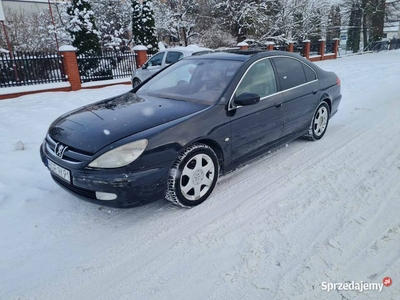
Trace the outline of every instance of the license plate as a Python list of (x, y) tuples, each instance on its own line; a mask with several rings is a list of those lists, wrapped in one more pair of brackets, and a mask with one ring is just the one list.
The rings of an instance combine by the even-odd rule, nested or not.
[(51, 172), (65, 180), (71, 183), (70, 175), (70, 171), (58, 165), (50, 160), (48, 160), (48, 167)]

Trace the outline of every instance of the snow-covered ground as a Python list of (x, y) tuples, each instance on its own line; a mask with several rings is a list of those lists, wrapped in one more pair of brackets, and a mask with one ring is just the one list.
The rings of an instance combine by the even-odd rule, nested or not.
[[(0, 299), (86, 299), (252, 299), (400, 299), (400, 50), (342, 58), (318, 63), (324, 69), (335, 71), (341, 77), (343, 98), (338, 114), (332, 119), (325, 137), (317, 142), (297, 140), (221, 178), (213, 196), (203, 204), (190, 210), (176, 208), (163, 200), (146, 206), (124, 210), (101, 207), (80, 200), (65, 192), (54, 183), (39, 159), (39, 147), (52, 120), (67, 110), (129, 90), (129, 85), (65, 93), (43, 93), (0, 102)], [(379, 292), (322, 291), (321, 282), (361, 281), (381, 283), (385, 275), (393, 278), (393, 284)]]

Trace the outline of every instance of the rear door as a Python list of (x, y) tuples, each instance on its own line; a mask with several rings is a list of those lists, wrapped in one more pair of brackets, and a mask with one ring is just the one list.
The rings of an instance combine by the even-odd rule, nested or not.
[[(236, 160), (249, 154), (278, 139), (281, 135), (283, 124), (283, 115), (282, 108), (283, 96), (279, 93), (273, 68), (269, 58), (264, 58), (256, 62), (250, 66), (238, 85), (231, 101), (229, 108), (231, 114), (232, 146), (232, 160)], [(233, 104), (234, 98), (246, 92), (259, 94), (261, 99), (259, 103), (249, 106), (237, 107)]]
[(320, 89), (316, 74), (311, 68), (296, 58), (281, 56), (283, 57), (275, 57), (272, 59), (275, 66), (280, 87), (284, 99), (283, 108), (283, 122), (284, 124), (282, 134), (284, 136), (304, 130), (308, 127), (312, 119), (314, 112), (319, 101), (320, 93)]

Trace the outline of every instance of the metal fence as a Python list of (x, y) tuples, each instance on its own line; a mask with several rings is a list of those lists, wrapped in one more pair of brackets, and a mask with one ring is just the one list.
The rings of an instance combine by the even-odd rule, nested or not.
[(301, 54), (299, 55), (304, 56), (304, 44), (302, 43), (294, 43), (293, 46), (293, 52), (296, 53)]
[(67, 80), (65, 75), (61, 55), (57, 53), (44, 52), (22, 51), (15, 51), (11, 53), (0, 53), (0, 88), (7, 87), (11, 87), (31, 85), (66, 81)]
[(100, 55), (82, 54), (77, 57), (78, 66), (81, 80), (82, 83), (96, 81), (124, 78), (130, 77), (133, 71), (136, 67), (135, 60), (135, 53), (131, 52), (126, 52), (106, 51)]
[(327, 41), (325, 45), (325, 54), (329, 54), (334, 53), (334, 42), (332, 41)]
[(320, 42), (311, 42), (310, 45), (310, 56), (318, 55), (322, 55), (320, 53)]

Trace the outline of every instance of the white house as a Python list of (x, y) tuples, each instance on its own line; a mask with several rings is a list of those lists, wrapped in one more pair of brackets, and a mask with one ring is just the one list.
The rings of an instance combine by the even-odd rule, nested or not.
[(389, 40), (393, 38), (394, 37), (400, 37), (400, 21), (393, 21), (391, 22), (385, 23), (384, 32), (384, 38)]

